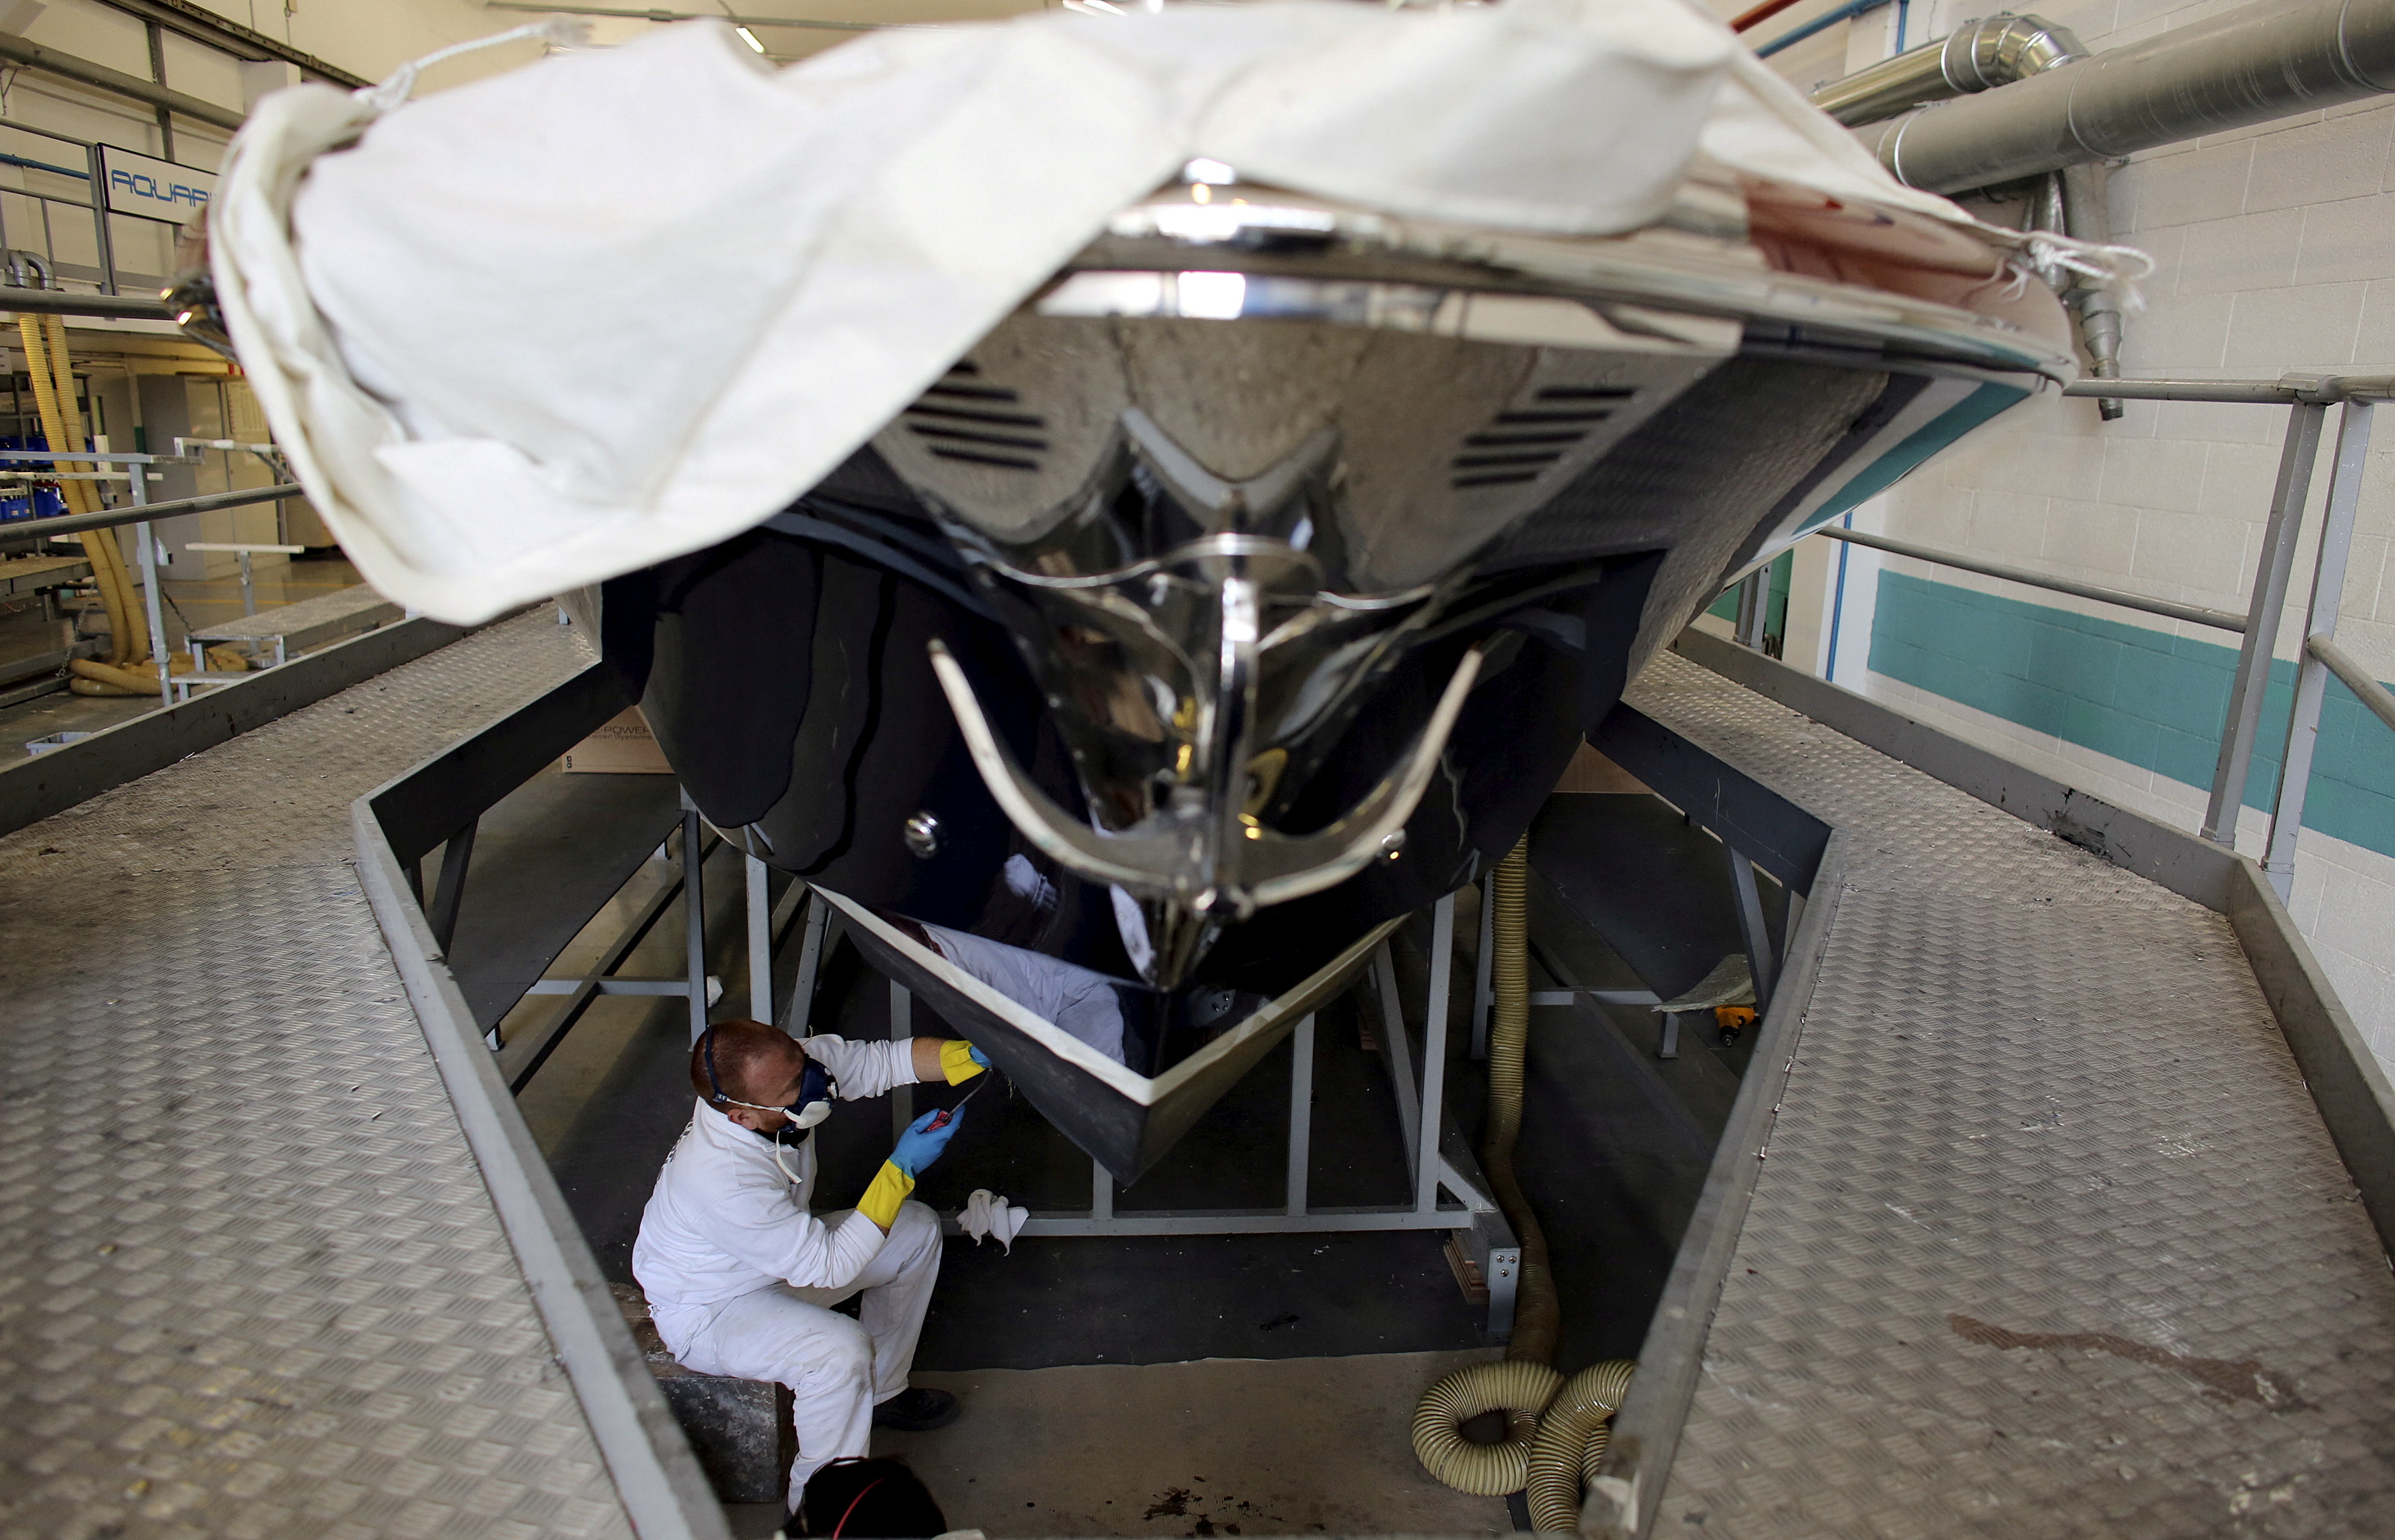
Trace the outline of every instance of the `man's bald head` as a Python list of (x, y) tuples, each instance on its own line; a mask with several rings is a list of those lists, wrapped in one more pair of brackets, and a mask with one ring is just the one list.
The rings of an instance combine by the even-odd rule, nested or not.
[[(766, 1113), (723, 1104), (716, 1099), (716, 1087), (730, 1101), (754, 1103), (770, 1108), (788, 1105), (795, 1098), (807, 1058), (796, 1041), (775, 1027), (752, 1020), (732, 1020), (716, 1023), (691, 1051), (690, 1076), (695, 1094), (738, 1122), (754, 1126), (754, 1120), (767, 1120), (775, 1127), (785, 1121), (779, 1112)], [(711, 1046), (714, 1079), (711, 1085), (707, 1065)]]

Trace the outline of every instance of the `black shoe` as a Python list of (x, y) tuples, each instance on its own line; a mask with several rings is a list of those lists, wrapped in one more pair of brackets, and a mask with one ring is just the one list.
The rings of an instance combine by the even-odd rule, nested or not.
[(871, 1421), (875, 1427), (907, 1432), (926, 1431), (947, 1426), (960, 1415), (960, 1407), (954, 1394), (934, 1389), (910, 1388), (874, 1408)]

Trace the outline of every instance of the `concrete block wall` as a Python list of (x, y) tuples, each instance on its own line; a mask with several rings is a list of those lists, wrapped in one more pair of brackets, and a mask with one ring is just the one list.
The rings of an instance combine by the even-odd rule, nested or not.
[[(2219, 666), (2237, 637), (1816, 539), (1800, 549), (1788, 659), (2123, 805), (2193, 828), (2203, 818), (2220, 709)], [(2111, 178), (2115, 237), (2156, 257), (2143, 311), (2128, 320), (2124, 369), (2133, 375), (2246, 378), (2293, 371), (2395, 372), (2395, 98), (2388, 97), (2139, 154)], [(2288, 415), (2281, 407), (2130, 402), (2122, 420), (2102, 422), (2094, 402), (2049, 399), (2023, 408), (1857, 513), (1854, 526), (2151, 595), (2243, 612)], [(2395, 1069), (2395, 736), (2348, 697), (2331, 704), (2297, 865), (2292, 911), (2380, 1058)], [(2395, 678), (2395, 411), (2382, 410), (2364, 481), (2339, 638), (2376, 678)], [(2034, 7), (2100, 50), (2213, 16), (2228, 4), (2067, 3)], [(2291, 675), (2310, 584), (2335, 415), (2330, 415), (2279, 650), (2281, 678)], [(2240, 829), (2240, 849), (2260, 853), (2274, 782), (2285, 706), (2275, 700)], [(1989, 7), (1912, 6), (1906, 42), (1917, 46)]]

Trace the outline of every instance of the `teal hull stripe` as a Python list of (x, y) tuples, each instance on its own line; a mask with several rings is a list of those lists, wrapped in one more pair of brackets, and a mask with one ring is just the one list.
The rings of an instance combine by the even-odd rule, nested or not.
[[(1870, 652), (1871, 670), (1974, 708), (2199, 788), (2210, 785), (2238, 654), (2230, 648), (1883, 570)], [(2395, 736), (2334, 677), (2328, 684), (2305, 817), (2306, 827), (2395, 857)], [(2274, 662), (2246, 804), (2266, 809), (2274, 800), (2296, 671), (2292, 662)]]
[(2018, 386), (1991, 382), (1984, 384), (1865, 468), (1807, 518), (1799, 533), (1816, 529), (1884, 492), (1929, 459), (2029, 395), (2028, 390)]

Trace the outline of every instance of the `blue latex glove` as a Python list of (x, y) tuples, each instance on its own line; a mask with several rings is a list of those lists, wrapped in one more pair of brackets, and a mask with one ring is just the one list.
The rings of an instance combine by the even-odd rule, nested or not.
[(968, 1052), (972, 1060), (985, 1070), (991, 1068), (991, 1060), (976, 1046), (969, 1045)]
[[(927, 1112), (914, 1120), (899, 1139), (888, 1162), (912, 1180), (939, 1158), (961, 1121), (962, 1108)], [(933, 1127), (936, 1119), (941, 1125)]]

